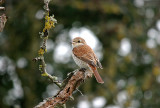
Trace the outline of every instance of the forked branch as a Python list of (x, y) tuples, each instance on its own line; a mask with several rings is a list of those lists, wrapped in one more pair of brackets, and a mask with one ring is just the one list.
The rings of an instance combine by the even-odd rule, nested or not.
[(73, 92), (74, 91), (79, 87), (82, 82), (84, 82), (85, 78), (84, 70), (82, 69), (78, 70), (77, 70), (69, 75), (66, 79), (66, 80), (63, 81), (64, 86), (55, 96), (48, 98), (44, 100), (36, 106), (34, 107), (37, 108), (59, 108), (57, 107), (61, 106), (67, 102), (65, 101), (69, 101), (67, 100), (71, 99)]

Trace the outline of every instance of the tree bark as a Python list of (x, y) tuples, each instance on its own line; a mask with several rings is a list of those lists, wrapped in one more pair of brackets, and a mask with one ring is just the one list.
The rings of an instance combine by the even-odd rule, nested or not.
[(82, 82), (84, 82), (85, 78), (86, 78), (84, 72), (86, 71), (83, 69), (78, 70), (76, 71), (71, 73), (63, 82), (64, 85), (60, 91), (59, 89), (59, 91), (55, 96), (48, 98), (44, 100), (36, 106), (33, 108), (54, 108), (58, 105), (62, 105), (66, 103), (66, 101), (68, 101), (72, 95), (73, 91), (74, 91), (79, 87)]

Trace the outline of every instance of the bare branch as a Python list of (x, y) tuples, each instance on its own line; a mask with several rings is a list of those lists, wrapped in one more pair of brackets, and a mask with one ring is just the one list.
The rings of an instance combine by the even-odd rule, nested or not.
[(0, 32), (2, 32), (4, 28), (7, 21), (7, 16), (4, 14), (3, 13), (0, 17)]

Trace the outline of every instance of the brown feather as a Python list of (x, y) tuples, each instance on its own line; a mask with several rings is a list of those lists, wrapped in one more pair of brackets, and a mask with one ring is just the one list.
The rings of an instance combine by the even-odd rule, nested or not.
[(87, 45), (80, 45), (80, 46), (73, 48), (73, 53), (76, 57), (85, 62), (94, 66), (97, 66), (97, 62), (95, 58), (95, 55), (92, 49)]
[(103, 68), (100, 62), (98, 60), (97, 63), (98, 68), (103, 69)]
[(98, 72), (95, 66), (89, 65), (92, 70), (95, 77), (98, 83), (104, 83), (104, 82)]

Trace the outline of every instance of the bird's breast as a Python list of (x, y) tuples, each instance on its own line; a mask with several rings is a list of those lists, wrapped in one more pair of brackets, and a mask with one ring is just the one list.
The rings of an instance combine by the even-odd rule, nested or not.
[(81, 68), (88, 68), (88, 64), (87, 63), (83, 61), (78, 58), (72, 53), (72, 56), (76, 64)]

